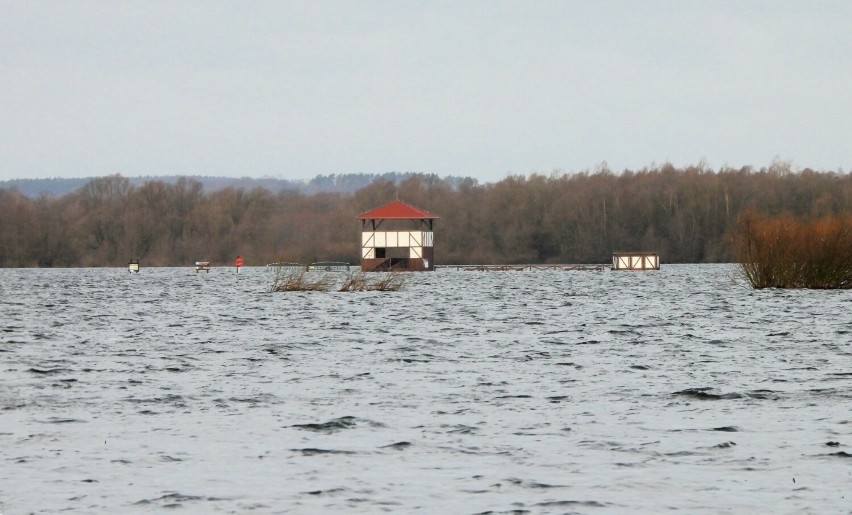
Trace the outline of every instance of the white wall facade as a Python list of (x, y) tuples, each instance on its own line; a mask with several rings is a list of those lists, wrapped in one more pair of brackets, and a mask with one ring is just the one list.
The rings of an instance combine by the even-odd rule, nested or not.
[(401, 248), (430, 247), (434, 246), (433, 232), (415, 231), (364, 231), (362, 234), (362, 250), (381, 248)]
[(661, 267), (658, 254), (636, 253), (638, 254), (613, 254), (613, 270), (657, 270)]

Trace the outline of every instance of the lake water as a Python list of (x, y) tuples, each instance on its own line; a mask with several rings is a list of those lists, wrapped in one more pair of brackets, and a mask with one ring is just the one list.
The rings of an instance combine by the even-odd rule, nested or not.
[(273, 274), (267, 268), (215, 268), (199, 275), (191, 268), (144, 268), (136, 275), (124, 269), (0, 270), (0, 514), (40, 512), (111, 513), (181, 511), (188, 513), (656, 513), (678, 509), (688, 513), (852, 513), (852, 291), (750, 290), (732, 265), (664, 265), (660, 272), (473, 272), (449, 270), (408, 275), (400, 292), (269, 292)]

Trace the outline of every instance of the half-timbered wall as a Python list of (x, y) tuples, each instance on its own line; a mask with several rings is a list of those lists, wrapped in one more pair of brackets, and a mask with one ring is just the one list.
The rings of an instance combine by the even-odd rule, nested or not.
[(613, 254), (613, 270), (657, 270), (661, 267), (658, 254), (643, 253), (635, 254)]
[(434, 237), (433, 232), (415, 231), (364, 231), (362, 234), (362, 259), (372, 259), (376, 257), (375, 248), (409, 248), (409, 258), (420, 258), (424, 257), (423, 247), (434, 247)]

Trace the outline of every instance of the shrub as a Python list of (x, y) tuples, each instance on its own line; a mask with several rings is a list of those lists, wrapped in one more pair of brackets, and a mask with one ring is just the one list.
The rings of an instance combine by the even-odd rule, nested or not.
[(754, 288), (790, 288), (845, 289), (852, 288), (852, 214), (832, 215), (816, 219), (807, 220), (788, 215), (769, 217), (750, 211), (741, 215), (733, 241), (733, 252), (740, 264), (742, 273)]

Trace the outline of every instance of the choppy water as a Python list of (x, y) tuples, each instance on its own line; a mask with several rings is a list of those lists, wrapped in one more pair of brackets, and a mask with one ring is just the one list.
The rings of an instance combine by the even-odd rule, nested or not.
[(393, 293), (270, 293), (270, 269), (223, 269), (197, 275), (193, 269), (144, 269), (137, 275), (122, 269), (0, 270), (0, 512), (4, 514), (71, 511), (91, 513), (153, 512), (364, 513), (550, 513), (769, 512), (850, 513), (852, 504), (852, 291), (752, 291), (737, 280), (734, 266), (664, 266), (661, 272), (470, 272), (445, 270), (407, 276), (404, 291)]

